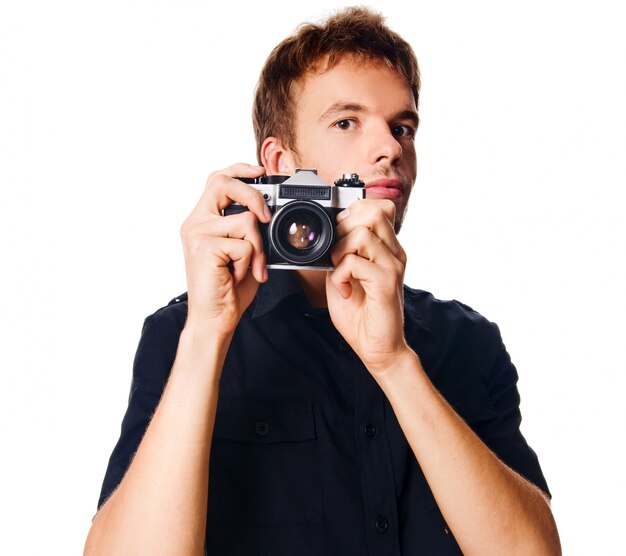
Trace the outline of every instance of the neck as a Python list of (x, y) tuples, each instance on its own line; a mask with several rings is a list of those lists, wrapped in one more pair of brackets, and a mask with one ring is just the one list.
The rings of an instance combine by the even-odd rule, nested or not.
[(326, 281), (326, 271), (310, 270), (296, 270), (295, 273), (298, 280), (303, 289), (309, 303), (312, 307), (319, 308), (323, 308), (327, 307), (325, 279)]

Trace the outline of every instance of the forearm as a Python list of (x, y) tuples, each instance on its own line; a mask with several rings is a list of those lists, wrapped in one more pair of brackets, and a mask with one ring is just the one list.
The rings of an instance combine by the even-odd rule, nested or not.
[(216, 339), (204, 330), (185, 328), (181, 335), (176, 358), (166, 388), (130, 466), (119, 486), (96, 515), (85, 546), (85, 554), (125, 554), (203, 554), (206, 524), (209, 460), (218, 396), (221, 371), (230, 338)]
[(423, 471), (439, 507), (464, 554), (560, 554), (558, 534), (548, 503), (539, 489), (525, 480), (499, 460), (483, 443), (438, 393), (426, 375), (417, 356), (409, 350), (386, 372), (377, 375), (377, 380), (390, 402), (406, 437)]

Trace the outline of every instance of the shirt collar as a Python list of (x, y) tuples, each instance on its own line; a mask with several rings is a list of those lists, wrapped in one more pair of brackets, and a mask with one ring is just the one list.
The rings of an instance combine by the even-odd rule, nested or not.
[[(282, 301), (288, 297), (298, 295), (302, 298), (302, 302), (307, 305), (306, 297), (302, 288), (296, 276), (295, 272), (287, 270), (268, 269), (268, 280), (264, 283), (260, 284), (252, 310), (252, 318), (255, 319), (264, 315), (278, 306)], [(405, 318), (413, 321), (420, 328), (426, 331), (430, 329), (420, 313), (419, 309), (414, 305), (408, 307), (406, 303), (406, 296), (409, 291), (418, 292), (404, 286), (405, 290)]]
[(264, 283), (260, 284), (256, 297), (255, 304), (253, 309), (252, 318), (257, 318), (265, 314), (275, 308), (281, 301), (290, 296), (296, 294), (305, 295), (293, 271), (268, 269), (269, 279)]

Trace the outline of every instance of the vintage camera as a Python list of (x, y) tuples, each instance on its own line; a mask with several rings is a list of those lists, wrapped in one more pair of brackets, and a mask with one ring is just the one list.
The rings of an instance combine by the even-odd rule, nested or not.
[[(356, 200), (365, 198), (364, 184), (356, 174), (345, 174), (332, 186), (325, 183), (317, 176), (316, 170), (298, 169), (293, 176), (262, 176), (258, 178), (237, 178), (251, 185), (261, 193), (273, 214), (269, 224), (260, 223), (260, 231), (263, 239), (268, 268), (279, 269), (307, 269), (328, 270), (333, 268), (330, 251), (335, 242), (336, 215)], [(223, 210), (224, 216), (249, 210), (245, 206), (234, 203)]]

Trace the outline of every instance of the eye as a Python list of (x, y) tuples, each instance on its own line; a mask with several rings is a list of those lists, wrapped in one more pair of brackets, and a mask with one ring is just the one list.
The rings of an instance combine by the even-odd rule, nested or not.
[(334, 123), (332, 126), (341, 130), (346, 130), (353, 129), (356, 125), (356, 121), (353, 119), (349, 118), (345, 118)]
[(395, 125), (391, 127), (391, 131), (394, 136), (399, 138), (402, 137), (414, 138), (416, 131), (414, 127), (407, 125), (401, 124), (403, 125)]

